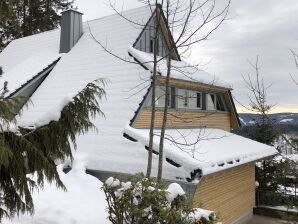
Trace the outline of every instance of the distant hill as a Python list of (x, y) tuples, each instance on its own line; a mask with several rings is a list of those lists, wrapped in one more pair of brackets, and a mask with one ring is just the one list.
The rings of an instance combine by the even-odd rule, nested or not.
[[(284, 126), (285, 125), (298, 125), (298, 113), (274, 113), (276, 114), (271, 114), (269, 115), (271, 119), (275, 122), (275, 124)], [(243, 126), (251, 126), (255, 124), (255, 122), (261, 121), (260, 120), (261, 115), (246, 113), (239, 113), (239, 118), (242, 125)]]
[[(298, 113), (275, 113), (277, 114), (273, 114), (269, 115), (272, 120), (278, 128), (281, 133), (285, 134), (290, 134), (294, 135), (298, 138)], [(254, 132), (256, 127), (253, 125), (257, 122), (260, 121), (261, 116), (259, 115), (247, 113), (239, 113), (239, 118), (242, 126), (240, 129), (234, 130), (233, 129), (233, 133), (244, 136), (249, 138), (249, 133)]]

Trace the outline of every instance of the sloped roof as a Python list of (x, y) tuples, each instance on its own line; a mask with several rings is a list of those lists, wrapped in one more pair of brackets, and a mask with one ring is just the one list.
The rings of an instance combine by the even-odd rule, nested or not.
[[(205, 84), (207, 85), (220, 87), (228, 89), (231, 89), (231, 85), (217, 77), (210, 74), (204, 71), (199, 69), (197, 66), (193, 66), (182, 60), (181, 61), (173, 60), (171, 62), (171, 79), (177, 79)], [(151, 71), (153, 71), (154, 63), (153, 64), (154, 55), (151, 53), (147, 53), (136, 49), (132, 47), (129, 48), (129, 53), (143, 65)], [(167, 59), (165, 58), (158, 57), (157, 60), (158, 61), (157, 65), (157, 69), (158, 73), (165, 77), (166, 77), (167, 73)]]
[[(106, 52), (93, 40), (92, 35), (116, 55), (132, 59), (128, 53), (143, 27), (132, 24), (117, 15), (112, 15), (84, 23), (84, 34), (68, 54), (58, 55), (60, 35), (59, 29), (13, 41), (0, 55), (0, 66), (4, 67), (4, 71), (11, 71), (26, 62), (27, 57), (38, 54), (45, 59), (40, 65), (39, 69), (45, 65), (56, 56), (62, 57), (55, 67), (31, 97), (31, 102), (17, 119), (18, 125), (23, 126), (42, 126), (53, 120), (58, 120), (62, 109), (71, 99), (89, 83), (100, 78), (107, 81), (106, 92), (106, 100), (102, 101), (101, 108), (107, 118), (97, 118), (94, 122), (100, 133), (91, 131), (83, 136), (79, 136), (77, 142), (78, 150), (75, 154), (82, 154), (86, 159), (87, 168), (101, 170), (129, 173), (145, 172), (147, 161), (147, 152), (144, 147), (144, 142), (133, 142), (123, 137), (128, 125), (149, 87), (151, 82), (150, 78), (151, 74), (137, 63), (128, 63), (120, 60)], [(195, 166), (184, 164), (180, 168), (165, 162), (164, 169), (164, 177), (169, 179), (182, 178), (190, 178), (190, 172)], [(151, 15), (151, 10), (146, 7), (125, 11), (124, 16), (137, 23), (146, 24)], [(158, 157), (153, 155), (153, 174), (157, 174), (157, 165)], [(17, 72), (12, 74), (14, 80), (23, 75)], [(173, 159), (181, 155), (179, 154), (173, 155)], [(33, 74), (37, 70), (32, 70)]]
[[(164, 146), (165, 156), (169, 158), (176, 163), (181, 165), (186, 170), (192, 172), (195, 170), (200, 169), (204, 175), (224, 170), (229, 168), (258, 160), (276, 154), (276, 150), (272, 147), (225, 131), (224, 130), (207, 128), (201, 128), (199, 129), (166, 129)], [(124, 132), (135, 139), (140, 143), (144, 145), (149, 145), (149, 129), (135, 129), (129, 126), (128, 125)], [(158, 150), (158, 147), (160, 139), (160, 130), (155, 130), (154, 135), (154, 148)]]
[(20, 87), (37, 75), (55, 61), (61, 56), (57, 50), (59, 47), (59, 38), (57, 38), (60, 34), (60, 30), (59, 29), (47, 32), (32, 36), (19, 39), (13, 41), (1, 52), (0, 57), (0, 65), (4, 72), (3, 76), (0, 79), (1, 88), (6, 80), (8, 83), (8, 90), (9, 92), (5, 95), (7, 96), (11, 94)]

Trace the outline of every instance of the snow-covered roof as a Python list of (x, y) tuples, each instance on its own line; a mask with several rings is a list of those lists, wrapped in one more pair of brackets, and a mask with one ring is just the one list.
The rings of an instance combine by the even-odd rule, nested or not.
[[(173, 161), (177, 164), (181, 165), (182, 168), (190, 173), (198, 169), (200, 169), (204, 175), (220, 171), (247, 163), (259, 160), (276, 154), (277, 152), (274, 147), (269, 146), (219, 129), (201, 128), (196, 129), (166, 129), (165, 136), (165, 141), (164, 145), (165, 157)], [(136, 140), (141, 144), (145, 145), (149, 145), (149, 129), (137, 129), (127, 126), (124, 132)], [(160, 130), (155, 130), (154, 135), (154, 149), (158, 152), (160, 137)]]
[[(17, 119), (18, 126), (42, 126), (53, 120), (59, 119), (62, 108), (79, 92), (89, 83), (100, 78), (107, 81), (106, 92), (106, 100), (101, 101), (101, 110), (105, 113), (105, 118), (100, 117), (93, 121), (100, 132), (91, 131), (85, 135), (78, 137), (77, 141), (78, 153), (84, 153), (86, 157), (86, 165), (88, 169), (129, 173), (145, 172), (147, 163), (147, 152), (144, 146), (147, 140), (140, 141), (135, 143), (123, 137), (124, 133), (130, 130), (138, 137), (144, 135), (147, 131), (138, 131), (128, 128), (130, 121), (134, 116), (150, 85), (150, 79), (151, 73), (137, 63), (128, 63), (121, 60), (108, 53), (93, 40), (92, 35), (100, 42), (105, 43), (105, 47), (118, 56), (134, 59), (127, 54), (132, 53), (136, 57), (137, 51), (133, 52), (130, 47), (134, 44), (142, 29), (117, 15), (112, 15), (84, 23), (84, 34), (70, 52), (62, 55), (58, 55), (59, 49), (60, 29), (20, 39), (12, 42), (0, 55), (0, 63), (10, 80), (23, 80), (15, 84), (14, 89), (32, 77), (56, 58), (61, 57), (55, 67), (34, 93), (31, 98), (31, 102)], [(226, 163), (224, 167), (233, 166), (273, 154), (273, 150), (268, 147), (240, 137), (233, 135), (220, 140), (213, 139), (203, 144), (200, 148), (203, 152), (210, 150), (200, 163), (201, 156), (194, 159), (187, 154), (176, 151), (171, 154), (168, 150), (168, 156), (183, 166), (179, 167), (165, 161), (164, 170), (164, 178), (169, 179), (179, 178), (183, 179), (190, 178), (193, 169), (202, 168), (206, 173), (218, 170), (217, 166), (220, 160)], [(124, 16), (137, 23), (146, 24), (151, 15), (151, 10), (147, 6), (123, 12)], [(153, 155), (153, 175), (157, 174), (158, 155)], [(32, 63), (32, 68), (23, 74), (19, 72), (11, 72), (20, 68), (27, 69), (29, 63)], [(216, 136), (227, 133), (214, 130)], [(38, 54), (42, 59), (32, 62)], [(229, 164), (229, 160), (235, 160), (234, 164)], [(206, 83), (208, 79), (202, 78), (201, 81)], [(178, 66), (181, 62), (176, 62)], [(239, 158), (240, 162), (235, 161)]]
[(4, 73), (0, 79), (0, 87), (2, 88), (5, 81), (9, 82), (8, 83), (8, 91), (7, 95), (13, 94), (12, 93), (41, 72), (60, 57), (59, 52), (59, 41), (60, 29), (57, 30), (46, 32), (40, 34), (27, 37), (19, 39), (13, 41), (1, 52), (0, 57), (0, 67), (2, 67)]
[[(199, 69), (198, 66), (192, 65), (183, 60), (179, 61), (175, 60), (171, 60), (171, 78), (176, 79), (194, 82), (214, 86), (230, 89), (231, 85), (215, 76), (208, 73), (204, 71)], [(146, 67), (152, 71), (153, 71), (154, 63), (153, 64), (154, 59), (154, 55), (151, 53), (147, 53), (136, 49), (132, 47), (129, 48), (129, 53), (136, 59)], [(165, 58), (157, 57), (157, 70), (162, 76), (166, 77), (167, 73), (167, 59)]]
[[(117, 15), (112, 15), (84, 23), (84, 34), (70, 52), (62, 55), (60, 60), (55, 67), (31, 97), (31, 102), (18, 119), (18, 126), (42, 126), (50, 121), (59, 119), (60, 112), (70, 99), (85, 87), (89, 83), (99, 78), (107, 80), (106, 93), (106, 100), (101, 101), (101, 110), (105, 113), (105, 118), (101, 117), (93, 121), (98, 128), (99, 132), (91, 132), (83, 136), (79, 136), (77, 141), (78, 153), (82, 151), (86, 152), (88, 169), (94, 169), (127, 173), (146, 172), (147, 152), (142, 145), (134, 144), (123, 136), (123, 130), (133, 117), (150, 85), (150, 73), (137, 63), (126, 63), (107, 53), (93, 40), (90, 34), (90, 30), (97, 40), (106, 43), (107, 47), (119, 56), (130, 58), (133, 62), (133, 58), (128, 55), (128, 49), (136, 40), (142, 28), (132, 24)], [(13, 54), (17, 55), (21, 52), (27, 52), (27, 57), (41, 51), (46, 56), (59, 51), (60, 30), (27, 37), (12, 42), (0, 56), (7, 61), (0, 61), (0, 65), (7, 71), (17, 66), (26, 60), (26, 57), (16, 57), (14, 62)], [(145, 24), (151, 16), (151, 10), (146, 7), (126, 11), (123, 15), (134, 21)], [(174, 179), (177, 175), (183, 177), (190, 175), (169, 164), (165, 164), (165, 178)], [(154, 156), (153, 167), (156, 171), (158, 158)], [(148, 82), (144, 82), (147, 78)]]
[(60, 56), (57, 53), (49, 54), (44, 55), (44, 54), (37, 53), (32, 55), (21, 63), (12, 69), (4, 73), (0, 80), (0, 86), (4, 86), (4, 82), (8, 82), (7, 86), (8, 92), (6, 93), (6, 97), (12, 94), (23, 85), (24, 85), (34, 77), (36, 76), (50, 65), (59, 59)]

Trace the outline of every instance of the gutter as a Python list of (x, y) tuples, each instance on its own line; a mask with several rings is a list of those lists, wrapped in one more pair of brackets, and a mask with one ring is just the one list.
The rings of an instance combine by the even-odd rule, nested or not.
[(259, 162), (265, 160), (270, 160), (274, 158), (276, 156), (280, 154), (278, 153), (276, 153), (270, 156), (267, 156), (260, 159), (253, 160), (248, 162), (237, 164), (239, 165), (228, 167), (220, 170), (214, 171), (216, 172), (211, 172), (204, 175), (203, 173), (202, 178), (205, 177), (207, 177), (218, 173), (232, 169), (238, 167), (242, 165), (246, 165), (246, 164)]

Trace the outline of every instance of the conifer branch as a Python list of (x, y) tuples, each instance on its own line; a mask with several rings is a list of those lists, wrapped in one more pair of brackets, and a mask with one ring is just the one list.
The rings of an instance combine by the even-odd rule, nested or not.
[[(32, 214), (34, 211), (34, 206), (31, 193), (36, 188), (42, 188), (45, 180), (51, 183), (55, 183), (57, 187), (66, 190), (61, 180), (57, 171), (55, 162), (57, 159), (64, 160), (68, 157), (73, 158), (71, 147), (71, 143), (76, 147), (76, 137), (91, 130), (97, 130), (91, 120), (100, 115), (105, 116), (100, 108), (100, 101), (105, 94), (104, 87), (106, 82), (102, 80), (98, 80), (89, 84), (62, 109), (59, 121), (52, 121), (47, 125), (33, 130), (19, 127), (18, 133), (3, 129), (3, 123), (0, 124), (3, 130), (0, 134), (0, 221), (4, 216), (11, 217), (17, 214), (28, 212)], [(3, 99), (0, 103), (0, 119), (9, 122), (13, 104), (7, 99)], [(28, 173), (35, 173), (36, 178), (28, 177)]]

